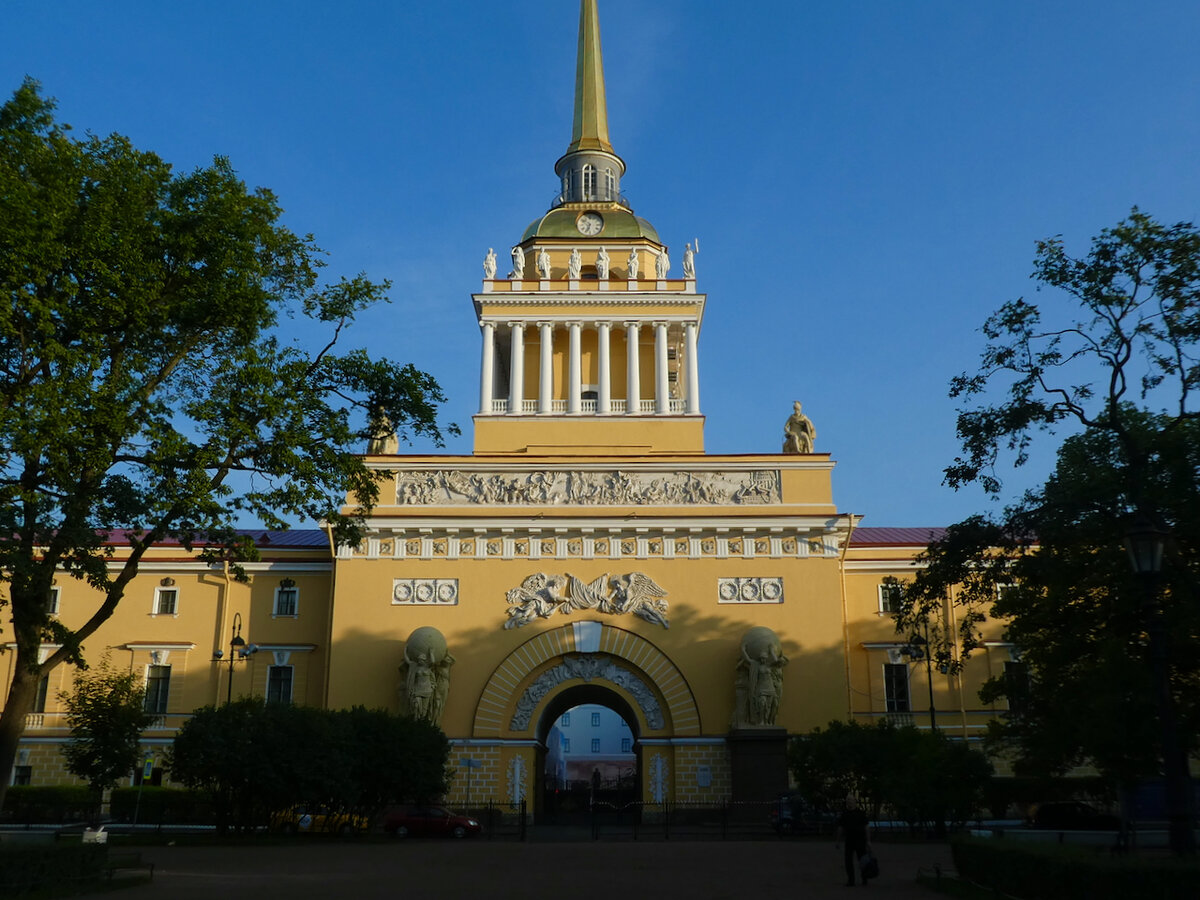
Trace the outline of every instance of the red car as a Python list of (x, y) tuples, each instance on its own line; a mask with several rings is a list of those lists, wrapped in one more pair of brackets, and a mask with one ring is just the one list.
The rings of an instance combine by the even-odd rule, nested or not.
[(481, 824), (474, 818), (454, 814), (442, 807), (430, 806), (405, 806), (390, 810), (384, 817), (382, 824), (383, 831), (401, 838), (411, 836), (451, 836), (457, 838), (478, 834), (481, 830)]

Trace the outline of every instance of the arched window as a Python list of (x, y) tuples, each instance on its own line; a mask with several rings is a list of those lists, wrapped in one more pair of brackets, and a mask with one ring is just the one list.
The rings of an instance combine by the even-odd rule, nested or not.
[(566, 202), (569, 198), (570, 190), (570, 171), (568, 171), (563, 173), (562, 178), (562, 194), (561, 199)]
[(583, 186), (582, 199), (587, 200), (595, 199), (596, 195), (596, 168), (590, 164), (585, 164), (582, 171), (583, 181)]
[(614, 172), (611, 168), (605, 168), (605, 175), (606, 195), (605, 199), (610, 200), (616, 199), (616, 180)]

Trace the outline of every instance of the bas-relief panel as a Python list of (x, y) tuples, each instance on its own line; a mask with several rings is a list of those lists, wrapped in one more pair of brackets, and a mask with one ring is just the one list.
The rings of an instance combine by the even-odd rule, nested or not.
[(549, 470), (533, 472), (499, 472), (486, 473), (443, 470), (435, 472), (401, 473), (396, 480), (396, 505), (558, 505), (613, 506), (756, 505), (781, 503), (780, 473), (776, 470), (745, 472), (710, 471), (700, 472), (632, 472), (618, 471), (604, 472)]

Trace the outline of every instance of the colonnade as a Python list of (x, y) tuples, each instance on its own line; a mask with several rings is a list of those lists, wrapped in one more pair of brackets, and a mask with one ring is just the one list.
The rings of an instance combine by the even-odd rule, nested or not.
[[(646, 322), (633, 320), (622, 322), (600, 321), (588, 324), (596, 329), (598, 381), (595, 401), (584, 401), (582, 397), (582, 321), (567, 322), (568, 354), (566, 400), (556, 402), (553, 398), (553, 338), (555, 323), (548, 321), (509, 321), (509, 392), (507, 400), (495, 397), (496, 321), (481, 321), (482, 349), (480, 395), (480, 414), (505, 413), (511, 415), (564, 413), (568, 415), (595, 414), (659, 415), (700, 414), (697, 348), (698, 322), (683, 322), (685, 336), (684, 399), (672, 401), (669, 392), (668, 322), (663, 321)], [(626, 344), (626, 401), (614, 401), (612, 397), (611, 332), (614, 327), (624, 327)], [(537, 399), (525, 400), (525, 329), (536, 326), (539, 334), (539, 373)], [(654, 352), (654, 396), (644, 401), (641, 396), (640, 349), (641, 331), (653, 328)]]

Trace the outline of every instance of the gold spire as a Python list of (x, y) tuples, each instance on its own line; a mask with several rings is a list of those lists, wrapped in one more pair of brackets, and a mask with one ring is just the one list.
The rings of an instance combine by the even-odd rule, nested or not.
[(609, 140), (603, 67), (597, 7), (597, 0), (581, 0), (581, 4), (572, 142), (566, 153), (582, 150), (599, 150), (610, 153), (615, 153)]

